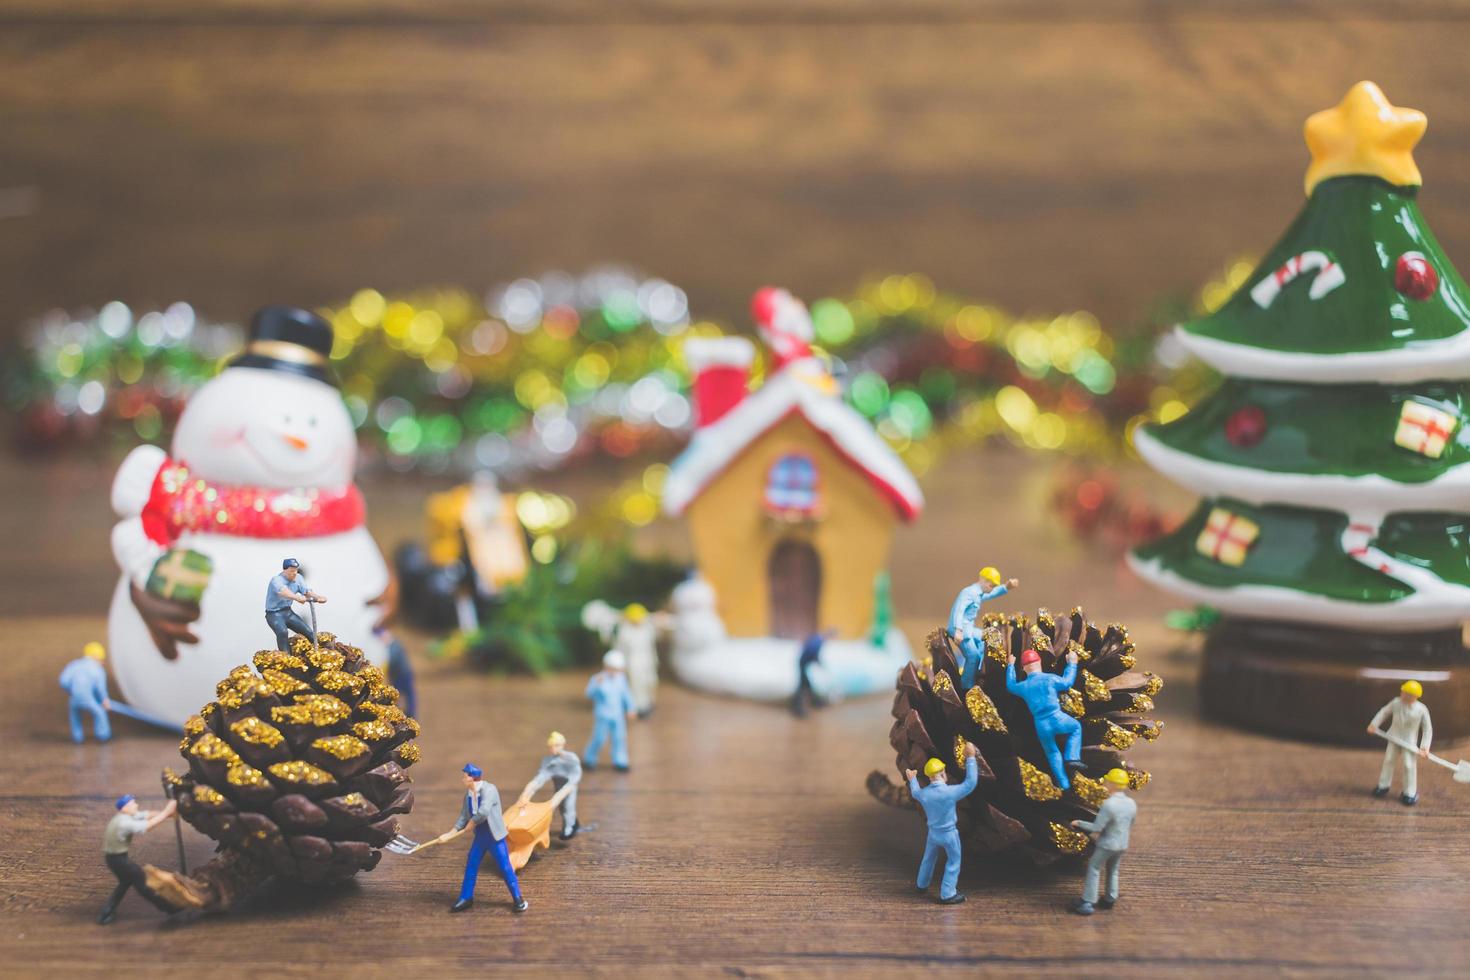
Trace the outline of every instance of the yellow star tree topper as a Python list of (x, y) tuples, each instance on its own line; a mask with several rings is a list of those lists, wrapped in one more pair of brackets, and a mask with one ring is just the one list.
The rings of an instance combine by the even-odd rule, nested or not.
[(1378, 86), (1370, 81), (1360, 81), (1351, 88), (1337, 106), (1311, 114), (1305, 125), (1305, 137), (1312, 159), (1306, 174), (1305, 187), (1308, 197), (1319, 182), (1332, 177), (1351, 175), (1377, 176), (1396, 186), (1419, 186), (1423, 180), (1412, 156), (1412, 150), (1425, 132), (1428, 118), (1420, 111), (1392, 105)]

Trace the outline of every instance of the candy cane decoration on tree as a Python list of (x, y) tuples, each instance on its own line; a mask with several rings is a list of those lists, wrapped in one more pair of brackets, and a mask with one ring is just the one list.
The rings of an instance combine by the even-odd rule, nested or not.
[(1308, 293), (1310, 299), (1318, 300), (1346, 282), (1346, 277), (1342, 267), (1336, 263), (1324, 252), (1313, 250), (1292, 257), (1251, 289), (1251, 296), (1262, 309), (1269, 308), (1283, 288), (1304, 272), (1316, 271)]

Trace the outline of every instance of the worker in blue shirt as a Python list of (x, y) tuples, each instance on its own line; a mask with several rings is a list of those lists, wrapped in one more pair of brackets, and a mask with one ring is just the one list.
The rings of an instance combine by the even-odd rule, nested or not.
[(820, 664), (821, 653), (825, 642), (836, 635), (836, 629), (829, 629), (822, 632), (810, 634), (804, 641), (801, 647), (798, 660), (798, 684), (791, 703), (791, 710), (797, 717), (805, 717), (809, 704), (814, 707), (823, 707), (827, 701), (816, 692), (811, 676), (811, 669)]
[(84, 646), (82, 657), (67, 663), (59, 676), (59, 684), (69, 695), (69, 722), (73, 741), (80, 744), (85, 739), (81, 716), (84, 711), (92, 715), (94, 736), (100, 743), (111, 739), (110, 723), (108, 715), (111, 705), (107, 692), (106, 653), (102, 643), (91, 641)]
[(626, 659), (620, 651), (611, 651), (603, 657), (603, 670), (593, 676), (586, 687), (585, 696), (594, 703), (594, 727), (592, 735), (583, 753), (583, 769), (590, 771), (595, 769), (604, 742), (610, 740), (614, 768), (625, 773), (630, 767), (627, 740), (627, 721), (636, 716), (636, 707), (625, 675)]
[(943, 904), (956, 904), (965, 901), (965, 895), (956, 891), (961, 864), (961, 846), (956, 819), (956, 808), (959, 801), (974, 791), (978, 782), (978, 751), (974, 745), (967, 742), (964, 749), (966, 778), (959, 786), (949, 786), (945, 763), (937, 758), (929, 758), (924, 767), (924, 774), (930, 780), (927, 786), (919, 786), (916, 771), (911, 769), (905, 772), (910, 792), (925, 814), (927, 826), (926, 844), (916, 883), (918, 892), (925, 892), (930, 884), (939, 852), (943, 851), (946, 862), (941, 883), (939, 901)]
[(326, 603), (326, 598), (307, 588), (304, 581), (299, 578), (299, 561), (294, 558), (285, 558), (282, 563), (282, 572), (270, 579), (265, 600), (265, 617), (277, 640), (278, 650), (289, 653), (289, 632), (294, 631), (315, 643), (315, 634), (305, 621), (290, 608), (294, 602), (309, 602)]
[[(1021, 668), (1026, 677), (1016, 680), (1014, 666), (1017, 660), (1013, 655), (1007, 658), (1006, 685), (1008, 690), (1023, 700), (1031, 712), (1038, 737), (1057, 785), (1064, 791), (1071, 785), (1066, 770), (1086, 768), (1080, 760), (1082, 732), (1080, 722), (1060, 709), (1059, 693), (1071, 688), (1077, 677), (1077, 654), (1070, 649), (1065, 657), (1067, 665), (1060, 676), (1042, 670), (1039, 654), (1028, 648), (1021, 657)], [(1066, 750), (1059, 749), (1058, 739), (1065, 739)]]
[(961, 590), (954, 600), (947, 627), (949, 635), (955, 642), (961, 655), (959, 684), (963, 690), (974, 686), (977, 671), (984, 658), (984, 642), (980, 628), (976, 623), (983, 603), (1004, 595), (1020, 584), (1014, 577), (1003, 582), (999, 572), (994, 566), (987, 566), (978, 572), (977, 581)]

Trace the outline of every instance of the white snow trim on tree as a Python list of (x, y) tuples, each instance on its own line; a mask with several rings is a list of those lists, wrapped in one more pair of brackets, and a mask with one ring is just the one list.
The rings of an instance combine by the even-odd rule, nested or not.
[(1361, 382), (1400, 383), (1470, 377), (1470, 329), (1443, 340), (1418, 342), (1399, 349), (1378, 351), (1323, 354), (1269, 350), (1193, 334), (1181, 326), (1175, 328), (1175, 335), (1190, 352), (1221, 373), (1233, 377), (1313, 383)]
[(820, 383), (826, 378), (825, 369), (813, 358), (793, 362), (717, 420), (695, 433), (689, 445), (672, 463), (663, 490), (663, 510), (671, 516), (679, 516), (702, 490), (752, 443), (795, 410), (820, 433), (827, 437), (836, 449), (880, 485), (906, 520), (918, 516), (925, 499), (914, 477), (896, 453), (887, 445), (863, 416), (833, 394), (824, 391)]
[(1230, 615), (1251, 618), (1288, 620), (1380, 632), (1407, 629), (1425, 630), (1456, 627), (1470, 616), (1470, 590), (1434, 579), (1434, 586), (1393, 602), (1358, 602), (1330, 598), (1276, 586), (1246, 585), (1223, 588), (1203, 585), (1183, 577), (1164, 567), (1158, 558), (1142, 559), (1131, 553), (1126, 557), (1130, 568), (1142, 578), (1185, 599), (1210, 606)]
[(1351, 476), (1332, 474), (1301, 474), (1270, 472), (1201, 458), (1170, 447), (1149, 434), (1145, 428), (1137, 428), (1133, 436), (1134, 447), (1150, 467), (1203, 496), (1227, 496), (1254, 504), (1281, 503), (1317, 509), (1368, 512), (1463, 510), (1470, 497), (1470, 462), (1453, 467), (1434, 479), (1420, 483), (1397, 482), (1378, 474)]
[[(778, 702), (791, 698), (797, 687), (801, 641), (763, 637), (755, 638), (724, 638), (697, 650), (674, 653), (673, 671), (682, 683), (707, 692), (760, 701)], [(822, 647), (820, 664), (812, 673), (819, 694), (828, 697), (852, 697), (892, 690), (895, 675), (911, 658), (911, 650), (902, 632), (889, 628), (883, 648), (858, 640), (828, 640)]]

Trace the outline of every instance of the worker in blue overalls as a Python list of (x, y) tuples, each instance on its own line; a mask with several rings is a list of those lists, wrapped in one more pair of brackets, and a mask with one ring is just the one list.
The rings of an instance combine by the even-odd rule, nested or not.
[(483, 779), (482, 769), (473, 764), (466, 764), (462, 771), (466, 795), (463, 801), (460, 815), (453, 829), (430, 843), (448, 841), (473, 826), (473, 842), (468, 853), (459, 897), (449, 910), (453, 913), (463, 912), (472, 906), (480, 864), (487, 855), (493, 855), (512, 898), (515, 913), (524, 912), (530, 905), (522, 895), (507, 845), (508, 830), (505, 823), (497, 787)]
[[(1066, 666), (1061, 676), (1043, 671), (1039, 655), (1031, 648), (1023, 652), (1020, 663), (1025, 678), (1017, 680), (1014, 668), (1016, 657), (1007, 657), (1006, 684), (1008, 690), (1023, 700), (1031, 712), (1037, 734), (1056, 783), (1063, 791), (1070, 787), (1067, 769), (1079, 770), (1086, 768), (1080, 760), (1082, 729), (1078, 720), (1062, 711), (1059, 702), (1060, 693), (1072, 687), (1077, 677), (1077, 653), (1070, 649), (1066, 655)], [(1059, 748), (1059, 739), (1066, 741), (1065, 751)]]
[(110, 741), (111, 733), (108, 712), (112, 707), (107, 692), (107, 673), (104, 665), (106, 654), (104, 646), (93, 640), (84, 646), (82, 657), (67, 663), (59, 676), (59, 685), (69, 694), (69, 718), (71, 735), (74, 742), (82, 743), (85, 738), (81, 716), (84, 711), (92, 716), (94, 737), (100, 742)]
[(980, 627), (976, 624), (983, 602), (1005, 595), (1020, 584), (1014, 577), (1003, 582), (996, 567), (987, 566), (978, 573), (977, 581), (961, 590), (954, 600), (947, 627), (950, 637), (955, 641), (961, 657), (959, 682), (962, 689), (968, 689), (974, 685), (977, 672), (984, 656), (984, 643)]
[(594, 726), (592, 735), (583, 753), (582, 765), (585, 771), (595, 770), (603, 744), (610, 740), (614, 768), (622, 773), (630, 769), (627, 735), (627, 722), (636, 716), (636, 707), (625, 673), (627, 660), (621, 651), (610, 651), (603, 658), (603, 670), (593, 676), (586, 687), (585, 696), (593, 702)]

